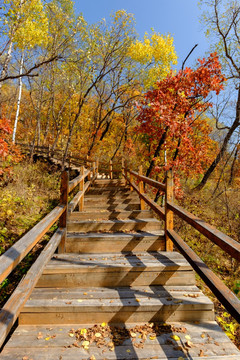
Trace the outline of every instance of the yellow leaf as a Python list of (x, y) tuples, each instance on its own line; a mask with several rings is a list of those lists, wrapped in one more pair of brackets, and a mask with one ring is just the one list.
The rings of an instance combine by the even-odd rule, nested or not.
[(190, 335), (186, 335), (185, 338), (185, 339), (190, 340), (191, 340), (191, 336)]
[(80, 330), (80, 334), (82, 335), (87, 333), (87, 330), (84, 328)]
[(83, 295), (88, 295), (88, 293), (86, 292), (84, 292)]
[(46, 341), (50, 340), (50, 337), (46, 337), (45, 339)]
[(179, 336), (175, 335), (172, 335), (171, 338), (176, 341), (179, 341), (180, 340)]
[(88, 346), (89, 346), (89, 341), (83, 341), (82, 346), (85, 346), (83, 347)]
[(133, 338), (137, 337), (136, 336), (136, 333), (132, 332), (130, 332), (130, 336)]
[(152, 335), (150, 336), (149, 337), (150, 340), (155, 340), (156, 338), (156, 336), (154, 335)]
[(76, 300), (80, 303), (84, 300), (81, 299)]
[(107, 324), (104, 322), (100, 325), (103, 327), (106, 327)]
[(140, 302), (140, 300), (136, 298), (136, 301), (139, 302)]
[(95, 333), (95, 337), (99, 338), (100, 337), (103, 335), (100, 333)]
[(127, 349), (126, 352), (131, 353), (131, 350), (129, 349)]
[(70, 338), (71, 337), (74, 337), (74, 334), (73, 333), (69, 333)]
[(205, 334), (203, 332), (201, 335), (202, 338), (205, 338)]
[(179, 357), (178, 360), (186, 360), (182, 357)]

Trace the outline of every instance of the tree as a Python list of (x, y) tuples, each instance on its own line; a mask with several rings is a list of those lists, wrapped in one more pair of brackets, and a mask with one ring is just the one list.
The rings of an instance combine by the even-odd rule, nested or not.
[[(199, 60), (199, 66), (194, 70), (188, 68), (181, 70), (175, 75), (173, 73), (169, 75), (164, 79), (156, 83), (156, 88), (147, 92), (139, 107), (140, 113), (138, 119), (140, 123), (138, 127), (139, 133), (143, 134), (143, 139), (147, 144), (150, 159), (146, 175), (148, 177), (153, 170), (159, 174), (161, 168), (156, 165), (156, 161), (159, 157), (161, 151), (163, 158), (164, 149), (167, 148), (167, 165), (161, 169), (174, 168), (188, 175), (202, 173), (209, 161), (209, 149), (213, 143), (207, 135), (210, 133), (210, 129), (206, 122), (200, 116), (211, 104), (207, 98), (210, 92), (214, 91), (217, 95), (223, 88), (223, 83), (225, 79), (221, 72), (221, 66), (215, 52), (206, 59)], [(161, 166), (165, 163), (161, 159)]]
[(196, 188), (200, 190), (206, 183), (210, 176), (221, 160), (226, 152), (229, 141), (234, 133), (240, 127), (240, 46), (240, 5), (238, 1), (232, 0), (231, 1), (219, 0), (208, 1), (202, 0), (202, 3), (208, 7), (209, 11), (204, 14), (204, 20), (208, 28), (207, 31), (207, 35), (212, 37), (215, 36), (215, 42), (214, 46), (218, 51), (228, 82), (232, 81), (237, 91), (235, 110), (235, 118), (231, 125), (229, 126), (221, 147), (217, 155), (205, 173), (201, 182)]

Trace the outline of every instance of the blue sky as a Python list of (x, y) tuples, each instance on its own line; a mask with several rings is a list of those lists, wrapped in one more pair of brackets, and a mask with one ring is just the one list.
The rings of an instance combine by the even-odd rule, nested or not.
[(141, 38), (145, 32), (151, 32), (151, 28), (162, 34), (166, 34), (170, 33), (174, 38), (174, 43), (178, 58), (178, 67), (181, 67), (182, 62), (195, 44), (198, 44), (198, 46), (187, 63), (188, 66), (194, 65), (196, 59), (204, 56), (209, 47), (209, 45), (204, 35), (204, 31), (199, 21), (200, 11), (197, 4), (199, 0), (111, 0), (75, 0), (75, 5), (76, 13), (82, 12), (85, 19), (90, 23), (96, 22), (103, 18), (107, 19), (110, 13), (120, 9), (125, 9), (126, 11), (134, 14), (136, 21), (136, 29)]

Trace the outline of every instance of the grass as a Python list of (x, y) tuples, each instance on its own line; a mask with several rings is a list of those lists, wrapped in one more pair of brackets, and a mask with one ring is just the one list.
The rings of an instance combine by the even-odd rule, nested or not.
[[(10, 179), (5, 179), (4, 184), (0, 188), (0, 254), (4, 253), (10, 247), (56, 206), (59, 200), (59, 187), (60, 173), (56, 167), (50, 165), (46, 162), (42, 162), (30, 163), (26, 161), (13, 166)], [(2, 306), (23, 276), (37, 257), (48, 240), (51, 234), (55, 230), (56, 225), (51, 228), (49, 233), (43, 237), (42, 241), (40, 241), (9, 276), (0, 286), (0, 303)]]
[[(179, 202), (180, 205), (197, 216), (231, 237), (240, 243), (240, 193), (235, 186), (229, 188), (222, 182), (217, 192), (214, 191), (216, 185), (213, 179), (204, 188), (201, 192), (191, 192), (187, 186), (185, 189), (185, 195)], [(175, 217), (175, 229), (187, 243), (195, 252), (224, 283), (240, 298), (240, 268), (238, 263), (216, 245), (206, 238), (196, 230), (182, 220)], [(204, 283), (197, 275), (197, 284), (206, 295), (214, 302), (216, 315), (216, 319), (232, 341), (240, 348), (240, 325), (229, 315), (221, 304)]]

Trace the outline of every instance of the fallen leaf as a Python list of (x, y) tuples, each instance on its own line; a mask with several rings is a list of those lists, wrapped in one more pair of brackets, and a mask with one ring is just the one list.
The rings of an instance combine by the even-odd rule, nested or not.
[(155, 340), (156, 338), (156, 336), (154, 335), (150, 335), (149, 338), (151, 340)]
[(45, 339), (46, 341), (50, 340), (50, 337), (46, 337)]
[(73, 333), (69, 333), (70, 338), (71, 337), (74, 337), (74, 334)]
[(190, 335), (186, 335), (185, 338), (185, 339), (190, 340), (191, 340), (191, 336)]
[(127, 349), (126, 352), (131, 353), (131, 350), (129, 349)]
[(204, 353), (202, 349), (201, 349), (199, 353), (199, 356), (202, 357), (204, 356)]
[(175, 335), (172, 335), (171, 338), (176, 341), (179, 341), (180, 340), (179, 336)]
[(136, 336), (136, 333), (132, 332), (130, 332), (130, 336), (133, 338), (137, 337)]
[(99, 338), (100, 337), (103, 335), (100, 333), (95, 333), (95, 337)]
[(106, 327), (107, 324), (104, 322), (100, 325), (103, 327)]
[(80, 303), (84, 300), (81, 299), (76, 300)]
[(189, 341), (188, 340), (185, 344), (186, 347), (191, 348), (193, 344)]

